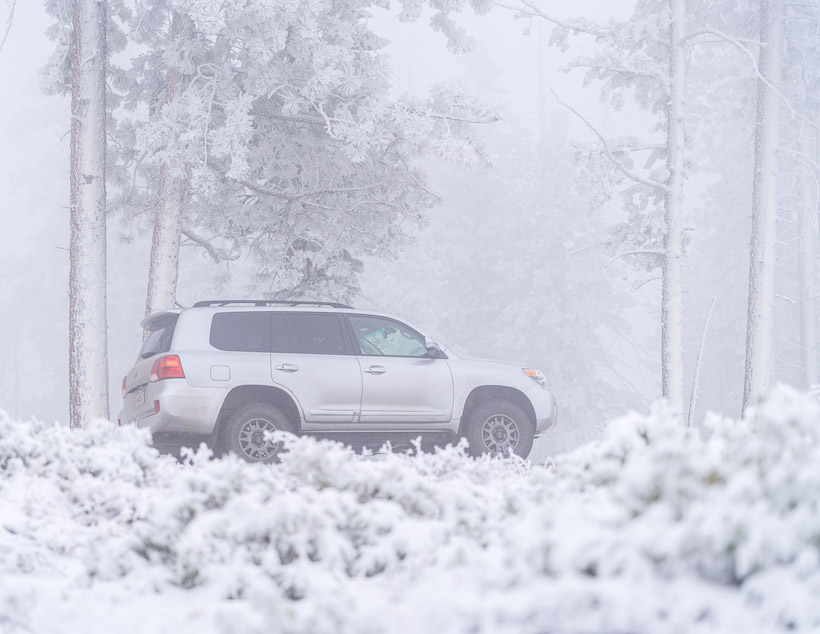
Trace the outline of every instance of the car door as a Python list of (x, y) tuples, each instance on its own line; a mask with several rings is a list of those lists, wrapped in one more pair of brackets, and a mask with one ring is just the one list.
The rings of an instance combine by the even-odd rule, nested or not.
[(273, 348), (271, 358), (271, 374), (274, 382), (285, 387), (294, 395), (302, 409), (306, 423), (351, 423), (358, 417), (361, 398), (362, 384), (361, 372), (345, 332), (345, 324), (339, 314), (295, 311), (272, 313), (271, 327)]
[(452, 416), (454, 391), (452, 375), (446, 359), (428, 357), (424, 336), (408, 326), (390, 318), (365, 315), (346, 315), (353, 337), (362, 378), (361, 422), (384, 423), (425, 423), (448, 422)]

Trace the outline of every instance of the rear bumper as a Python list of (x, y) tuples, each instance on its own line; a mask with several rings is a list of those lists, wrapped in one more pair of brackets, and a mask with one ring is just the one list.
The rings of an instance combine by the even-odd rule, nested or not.
[(125, 396), (123, 411), (125, 418), (122, 422), (149, 429), (153, 432), (179, 432), (208, 435), (212, 433), (222, 404), (227, 392), (227, 388), (212, 387), (198, 388), (190, 386), (185, 379), (168, 379), (146, 384), (143, 388), (145, 392), (144, 403), (137, 405), (137, 389)]
[(526, 392), (526, 396), (530, 399), (534, 409), (536, 417), (536, 433), (540, 433), (553, 428), (557, 423), (557, 403), (553, 393), (539, 386), (534, 386)]

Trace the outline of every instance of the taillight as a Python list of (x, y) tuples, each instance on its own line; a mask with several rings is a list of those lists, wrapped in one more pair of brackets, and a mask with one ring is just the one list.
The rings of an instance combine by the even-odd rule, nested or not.
[(125, 398), (126, 392), (126, 380), (127, 376), (124, 376), (122, 382), (122, 389), (121, 387), (122, 393), (122, 397)]
[(185, 378), (179, 357), (176, 355), (167, 355), (156, 360), (153, 364), (151, 372), (150, 381), (156, 381), (171, 378)]

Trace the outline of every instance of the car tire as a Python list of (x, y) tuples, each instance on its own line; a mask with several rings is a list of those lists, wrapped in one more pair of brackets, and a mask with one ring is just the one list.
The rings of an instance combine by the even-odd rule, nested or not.
[(222, 439), (221, 445), (226, 452), (232, 452), (247, 462), (258, 462), (269, 463), (277, 461), (281, 451), (281, 442), (270, 442), (264, 438), (264, 432), (277, 430), (295, 433), (294, 426), (282, 410), (274, 406), (262, 403), (252, 403), (236, 409), (226, 420), (220, 432)]
[(522, 407), (510, 401), (499, 399), (489, 399), (474, 406), (466, 417), (464, 435), (469, 444), (469, 453), (475, 457), (485, 454), (508, 457), (510, 448), (517, 455), (523, 458), (528, 456), (532, 448), (534, 437), (534, 429), (531, 421)]

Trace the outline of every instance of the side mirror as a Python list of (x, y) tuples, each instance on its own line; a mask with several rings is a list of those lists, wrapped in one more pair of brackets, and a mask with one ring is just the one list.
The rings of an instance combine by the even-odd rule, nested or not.
[(429, 338), (425, 338), (425, 344), (427, 349), (427, 353), (430, 358), (438, 359), (442, 359), (447, 358), (440, 346), (437, 342)]

